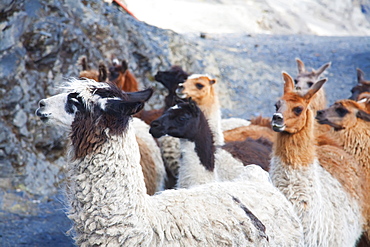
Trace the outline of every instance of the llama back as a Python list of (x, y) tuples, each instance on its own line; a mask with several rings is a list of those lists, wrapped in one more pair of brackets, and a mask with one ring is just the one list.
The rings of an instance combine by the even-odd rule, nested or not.
[(157, 212), (148, 212), (157, 217), (151, 221), (152, 223), (164, 221), (169, 224), (152, 224), (153, 230), (157, 233), (155, 242), (156, 246), (172, 246), (176, 239), (185, 238), (178, 246), (303, 246), (303, 237), (301, 224), (292, 207), (282, 194), (267, 181), (259, 181), (259, 183), (242, 181), (234, 182), (210, 183), (206, 185), (194, 187), (190, 190), (180, 189), (175, 194), (173, 190), (162, 191), (159, 195), (153, 196), (148, 203), (156, 205)]

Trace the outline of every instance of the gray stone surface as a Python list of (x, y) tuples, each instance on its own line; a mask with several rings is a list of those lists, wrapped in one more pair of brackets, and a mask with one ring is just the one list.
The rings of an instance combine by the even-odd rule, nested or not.
[(39, 100), (54, 94), (58, 91), (56, 87), (64, 78), (78, 75), (79, 70), (78, 59), (82, 56), (86, 56), (91, 67), (96, 67), (100, 61), (109, 62), (112, 55), (127, 59), (130, 67), (141, 83), (141, 89), (152, 85), (156, 91), (147, 108), (159, 108), (163, 103), (164, 88), (154, 82), (154, 74), (159, 70), (165, 70), (175, 63), (191, 73), (207, 73), (218, 77), (223, 116), (228, 117), (235, 116), (247, 118), (260, 114), (267, 116), (272, 114), (274, 102), (282, 91), (281, 70), (296, 74), (295, 57), (299, 57), (310, 67), (316, 68), (331, 60), (332, 66), (325, 75), (330, 79), (325, 86), (330, 103), (336, 99), (348, 97), (350, 88), (356, 83), (355, 67), (360, 67), (370, 79), (370, 37), (325, 37), (294, 35), (285, 36), (240, 34), (236, 35), (206, 35), (206, 40), (193, 35), (185, 36), (147, 25), (132, 18), (115, 5), (96, 0), (92, 1), (68, 0), (21, 0), (17, 1), (2, 1), (0, 5), (0, 192), (0, 246), (73, 246), (73, 240), (64, 234), (71, 226), (64, 213), (61, 192), (65, 175), (67, 136), (63, 130), (43, 125), (34, 115)]

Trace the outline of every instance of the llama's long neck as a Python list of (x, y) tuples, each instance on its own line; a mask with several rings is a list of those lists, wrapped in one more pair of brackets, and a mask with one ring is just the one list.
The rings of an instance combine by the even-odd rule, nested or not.
[(186, 139), (181, 139), (181, 148), (182, 156), (181, 165), (179, 169), (178, 187), (185, 188), (192, 187), (190, 186), (211, 182), (214, 180), (214, 176), (213, 172), (215, 167), (215, 147), (213, 143), (213, 136), (207, 120), (202, 113), (199, 117), (199, 122), (197, 126), (194, 126), (194, 130), (196, 130), (196, 134), (192, 138)]
[(358, 120), (356, 125), (345, 129), (331, 132), (333, 136), (337, 138), (343, 146), (344, 150), (352, 155), (363, 167), (370, 168), (370, 124), (361, 120)]
[[(134, 235), (137, 228), (141, 228), (139, 233), (144, 234), (147, 226), (144, 222), (146, 213), (145, 204), (146, 192), (143, 175), (140, 165), (140, 155), (134, 132), (129, 123), (127, 130), (121, 135), (110, 135), (109, 130), (104, 130), (107, 136), (107, 140), (85, 156), (72, 162), (70, 167), (69, 190), (68, 192), (71, 205), (69, 216), (75, 223), (75, 230), (77, 234), (77, 244), (81, 244), (86, 243), (87, 239), (100, 238), (105, 239), (109, 237), (114, 244), (117, 240), (122, 231), (132, 231)], [(109, 228), (109, 233), (105, 232), (106, 226), (113, 226)]]
[(214, 138), (214, 144), (217, 145), (223, 145), (224, 143), (224, 136), (221, 127), (221, 111), (219, 101), (217, 95), (213, 92), (211, 97), (205, 101), (200, 103), (199, 106), (202, 111), (207, 119), (208, 119), (209, 125), (212, 131)]
[(312, 112), (309, 110), (307, 110), (307, 117), (305, 126), (301, 130), (296, 133), (292, 134), (284, 132), (277, 133), (273, 148), (273, 155), (279, 158), (284, 165), (289, 167), (296, 168), (304, 166), (308, 166), (314, 163), (315, 157), (315, 147), (313, 127), (314, 121)]

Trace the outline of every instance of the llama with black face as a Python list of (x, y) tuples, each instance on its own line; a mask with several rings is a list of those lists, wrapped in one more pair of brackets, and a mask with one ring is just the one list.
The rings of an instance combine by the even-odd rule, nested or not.
[[(130, 117), (141, 109), (152, 93), (150, 89), (129, 94), (121, 91), (113, 84), (98, 83), (91, 80), (71, 80), (64, 88), (64, 92), (39, 102), (41, 107), (35, 113), (45, 122), (53, 122), (67, 127), (70, 131), (71, 151), (70, 161), (68, 165), (69, 173), (67, 190), (70, 207), (68, 215), (73, 221), (77, 244), (83, 246), (98, 246), (102, 245), (121, 246), (290, 246), (302, 246), (302, 228), (289, 203), (285, 203), (284, 198), (268, 181), (267, 177), (260, 187), (257, 192), (254, 183), (243, 181), (204, 184), (190, 189), (168, 190), (153, 196), (146, 195), (144, 180), (140, 165), (140, 155)], [(245, 176), (253, 177), (263, 171), (257, 167), (252, 166), (245, 170)], [(262, 194), (268, 195), (261, 203), (272, 202), (266, 208), (260, 207)], [(52, 111), (46, 114), (44, 110), (52, 107)], [(273, 223), (276, 227), (269, 226)]]
[(272, 144), (264, 145), (261, 140), (257, 140), (248, 139), (242, 142), (229, 143), (223, 146), (215, 148), (212, 132), (207, 119), (195, 102), (190, 99), (189, 102), (180, 103), (169, 109), (158, 119), (152, 122), (150, 132), (155, 138), (167, 135), (180, 138), (182, 157), (180, 164), (178, 182), (178, 187), (184, 188), (213, 181), (216, 179), (220, 181), (228, 181), (234, 179), (240, 175), (241, 171), (245, 165), (256, 164), (260, 165), (263, 169), (268, 170), (269, 162), (269, 156), (271, 151), (268, 147)]
[[(278, 193), (269, 181), (268, 173), (261, 170), (261, 168), (255, 165), (244, 166), (242, 162), (236, 159), (229, 153), (223, 149), (214, 145), (212, 132), (203, 113), (191, 99), (189, 102), (182, 102), (169, 109), (158, 119), (152, 122), (150, 131), (153, 136), (157, 138), (164, 135), (168, 135), (179, 138), (181, 143), (182, 156), (178, 180), (178, 187), (183, 188), (193, 188), (206, 183), (211, 183), (217, 181), (230, 181), (239, 179), (243, 179), (253, 184), (253, 191), (249, 191), (249, 195), (260, 194), (263, 199), (259, 201), (259, 206), (255, 205), (252, 211), (264, 218), (266, 223), (272, 231), (278, 231), (279, 225), (279, 219), (271, 217), (276, 209), (275, 200), (269, 201), (268, 194), (272, 195)], [(250, 145), (249, 155), (255, 157), (249, 157), (249, 163), (261, 161), (263, 155), (268, 157), (269, 152), (258, 150), (254, 145), (261, 145), (263, 150), (263, 145), (253, 140), (248, 140)], [(245, 170), (254, 169), (253, 175), (243, 176)], [(288, 201), (284, 199), (280, 202), (284, 204)], [(264, 207), (265, 212), (259, 211)], [(267, 158), (264, 162), (268, 162)]]

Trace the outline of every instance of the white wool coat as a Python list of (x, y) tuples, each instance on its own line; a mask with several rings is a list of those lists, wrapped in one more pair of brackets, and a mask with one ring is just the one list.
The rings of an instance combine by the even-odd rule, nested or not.
[(362, 228), (361, 211), (357, 201), (352, 198), (335, 178), (321, 166), (317, 160), (308, 167), (302, 167), (294, 169), (283, 164), (278, 157), (272, 157), (270, 171), (270, 175), (274, 185), (282, 192), (293, 205), (295, 210), (300, 218), (302, 223), (305, 237), (305, 246), (332, 247), (332, 246), (343, 247), (355, 246), (356, 240), (361, 234)]

